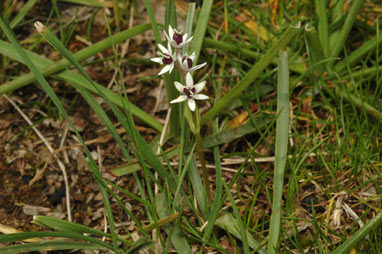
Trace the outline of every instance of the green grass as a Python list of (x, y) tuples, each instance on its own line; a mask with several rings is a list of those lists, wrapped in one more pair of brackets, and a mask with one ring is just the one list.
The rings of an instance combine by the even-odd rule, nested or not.
[[(195, 150), (195, 140), (184, 118), (183, 105), (173, 106), (168, 130), (162, 124), (160, 113), (154, 117), (134, 104), (128, 86), (130, 67), (144, 72), (155, 67), (145, 58), (134, 53), (145, 46), (133, 40), (150, 28), (155, 36), (147, 41), (161, 43), (164, 25), (155, 18), (156, 6), (144, 0), (150, 19), (150, 25), (138, 24), (127, 30), (130, 15), (137, 19), (141, 14), (135, 13), (137, 1), (127, 4), (123, 1), (108, 1), (107, 6), (113, 15), (108, 17), (103, 28), (97, 27), (94, 22), (96, 13), (104, 10), (100, 1), (66, 1), (92, 7), (89, 20), (81, 21), (77, 19), (65, 25), (57, 5), (53, 9), (42, 40), (32, 27), (33, 15), (40, 1), (27, 1), (17, 15), (11, 0), (2, 3), (0, 40), (0, 93), (15, 94), (33, 86), (42, 87), (51, 100), (46, 104), (33, 103), (43, 111), (55, 104), (59, 111), (50, 110), (47, 117), (65, 119), (70, 123), (70, 114), (76, 110), (52, 88), (53, 81), (63, 84), (68, 93), (74, 93), (95, 112), (100, 120), (100, 129), (105, 127), (121, 150), (121, 157), (110, 171), (122, 179), (132, 179), (136, 186), (122, 186), (104, 178), (79, 132), (75, 132), (82, 145), (83, 154), (101, 192), (110, 228), (106, 233), (82, 225), (40, 216), (33, 221), (56, 231), (0, 235), (0, 242), (50, 237), (70, 238), (64, 242), (29, 243), (0, 248), (0, 252), (14, 253), (34, 249), (106, 249), (129, 253), (147, 246), (167, 253), (175, 249), (179, 253), (191, 253), (194, 246), (200, 254), (212, 250), (223, 253), (346, 253), (352, 251), (378, 253), (382, 247), (382, 156), (382, 91), (379, 10), (371, 1), (336, 1), (336, 5), (329, 7), (325, 1), (280, 1), (275, 15), (267, 1), (257, 4), (247, 0), (230, 1), (204, 1), (188, 14), (195, 17), (193, 27), (188, 21), (187, 30), (193, 29), (195, 38), (189, 49), (196, 52), (199, 63), (207, 61), (208, 67), (194, 74), (194, 80), (207, 79), (206, 93), (211, 97), (201, 113), (201, 133), (209, 175), (213, 199), (208, 201), (205, 179), (201, 175), (200, 162)], [(105, 68), (118, 71), (112, 90), (106, 88), (104, 81), (90, 78), (90, 68)], [(91, 39), (95, 29), (106, 31), (100, 41), (79, 51), (74, 47), (74, 35)], [(183, 1), (163, 1), (167, 9), (164, 19), (165, 25), (176, 25), (175, 8), (181, 6)], [(168, 101), (178, 96), (172, 82), (181, 78), (176, 73), (164, 77)], [(157, 87), (159, 78), (141, 77), (136, 85)], [(126, 59), (119, 57), (121, 43), (127, 39), (131, 40)], [(32, 131), (24, 126), (15, 142), (24, 142)], [(117, 222), (134, 221), (134, 229), (118, 228)], [(154, 131), (154, 138), (136, 129), (142, 125)], [(140, 209), (132, 210), (124, 203), (128, 198)], [(27, 41), (19, 32), (22, 27), (29, 32)], [(150, 57), (154, 57), (157, 46), (150, 45)], [(121, 219), (115, 206), (128, 216)], [(157, 149), (163, 131), (164, 145)], [(132, 231), (142, 240), (131, 240)], [(48, 60), (53, 53), (62, 60)], [(123, 129), (123, 135), (114, 127), (118, 123)], [(33, 119), (37, 129), (42, 120)], [(160, 236), (152, 238), (153, 229)], [(69, 239), (81, 240), (83, 246)], [(295, 25), (302, 22), (301, 29)]]

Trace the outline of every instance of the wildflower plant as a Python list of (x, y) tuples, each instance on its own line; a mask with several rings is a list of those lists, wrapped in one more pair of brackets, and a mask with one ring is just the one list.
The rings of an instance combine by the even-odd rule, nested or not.
[(196, 56), (195, 52), (187, 54), (186, 46), (192, 42), (192, 36), (179, 30), (169, 26), (168, 33), (165, 32), (168, 47), (166, 48), (160, 44), (157, 45), (160, 50), (159, 57), (151, 58), (151, 61), (164, 65), (164, 66), (158, 75), (162, 75), (166, 73), (171, 73), (174, 68), (181, 74), (182, 82), (175, 81), (173, 84), (180, 94), (178, 97), (170, 101), (171, 104), (185, 102), (187, 102), (184, 113), (191, 131), (194, 134), (201, 162), (203, 174), (208, 200), (212, 200), (209, 181), (204, 159), (204, 155), (200, 131), (200, 123), (201, 117), (197, 105), (196, 100), (208, 100), (208, 96), (200, 93), (206, 85), (206, 81), (195, 83), (192, 76), (193, 72), (206, 66), (207, 62), (197, 65), (195, 62)]

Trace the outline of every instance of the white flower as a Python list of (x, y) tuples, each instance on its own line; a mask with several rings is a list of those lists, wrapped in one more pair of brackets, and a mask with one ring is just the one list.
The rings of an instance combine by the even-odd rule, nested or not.
[(183, 32), (176, 30), (178, 29), (173, 29), (170, 25), (169, 27), (169, 31), (168, 35), (165, 31), (165, 35), (169, 43), (178, 49), (183, 47), (185, 45), (192, 41), (192, 36), (189, 38), (187, 38), (187, 33), (185, 34), (183, 34)]
[(191, 55), (192, 56), (184, 55), (185, 56), (178, 55), (178, 62), (182, 68), (184, 70), (187, 72), (192, 72), (203, 67), (207, 64), (206, 62), (199, 65), (193, 66), (196, 56), (194, 51)]
[(162, 51), (157, 53), (162, 57), (152, 58), (151, 57), (151, 61), (156, 62), (160, 64), (165, 64), (165, 67), (160, 71), (158, 75), (161, 75), (167, 72), (171, 73), (174, 67), (174, 65), (176, 57), (173, 55), (170, 43), (168, 43), (168, 48), (166, 49), (163, 45), (159, 44), (158, 43), (158, 47)]
[(186, 100), (188, 101), (188, 105), (191, 111), (195, 111), (196, 105), (195, 100), (205, 100), (209, 98), (208, 96), (202, 94), (198, 94), (204, 87), (206, 83), (206, 81), (200, 82), (194, 85), (193, 79), (189, 71), (186, 75), (186, 86), (184, 86), (180, 83), (179, 82), (175, 82), (174, 84), (179, 92), (183, 93), (183, 95), (181, 95), (177, 98), (171, 101), (170, 103), (177, 103), (182, 102)]

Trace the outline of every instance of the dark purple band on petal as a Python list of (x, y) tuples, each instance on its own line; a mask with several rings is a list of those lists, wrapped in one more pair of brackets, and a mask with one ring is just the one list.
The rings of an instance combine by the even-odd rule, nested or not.
[(167, 65), (172, 63), (173, 61), (172, 57), (166, 54), (164, 54), (162, 59), (163, 63)]
[(184, 88), (183, 91), (183, 93), (188, 97), (186, 98), (191, 99), (193, 94), (192, 93), (188, 88)]
[(189, 58), (187, 58), (187, 62), (188, 68), (191, 68), (193, 64), (193, 61)]
[(172, 39), (178, 44), (178, 45), (182, 43), (183, 41), (183, 36), (181, 34), (175, 33), (174, 34)]

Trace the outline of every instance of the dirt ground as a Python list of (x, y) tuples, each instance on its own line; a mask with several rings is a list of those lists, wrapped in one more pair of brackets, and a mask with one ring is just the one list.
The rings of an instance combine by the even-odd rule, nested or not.
[[(105, 217), (102, 198), (93, 175), (84, 163), (85, 156), (77, 139), (39, 84), (34, 83), (0, 97), (0, 223), (3, 230), (34, 231), (42, 228), (31, 223), (34, 215), (46, 215), (66, 219), (67, 208), (63, 169), (68, 177), (70, 197), (70, 209), (75, 222), (98, 229), (103, 230)], [(133, 178), (128, 176), (118, 178), (109, 173), (107, 170), (124, 162), (120, 149), (114, 142), (94, 113), (73, 88), (59, 81), (49, 78), (48, 81), (66, 108), (72, 120), (89, 146), (90, 151), (99, 164), (103, 176), (120, 186), (128, 188), (132, 193), (138, 193)], [(147, 57), (153, 56), (156, 51), (152, 35), (149, 31), (128, 41), (128, 48), (122, 61), (128, 95), (131, 102), (148, 112), (154, 114), (160, 121), (164, 116), (167, 105), (163, 90), (159, 90), (157, 83), (140, 81), (143, 77), (156, 75), (159, 70), (150, 65), (135, 63), (127, 65), (128, 58)], [(91, 77), (100, 84), (107, 86), (113, 80), (116, 69), (111, 62), (104, 61), (85, 68)], [(75, 33), (67, 47), (74, 53), (88, 45), (76, 37), (86, 34), (86, 21), (78, 22)], [(31, 11), (26, 18), (43, 21), (47, 19), (49, 8), (42, 0)], [(92, 29), (92, 41), (96, 42), (108, 36), (102, 20), (104, 14), (100, 13), (100, 17), (96, 17), (95, 25)], [(121, 199), (139, 219), (145, 221), (144, 217), (139, 218), (139, 214), (144, 214), (141, 205), (118, 192)], [(44, 41), (34, 50), (55, 61), (61, 57)], [(16, 62), (3, 62), (3, 67), (8, 63), (7, 75), (16, 75), (29, 72), (25, 67)], [(15, 31), (20, 42), (36, 33), (32, 24)], [(116, 227), (123, 231), (134, 225), (122, 225), (126, 216), (115, 202), (113, 206), (116, 217), (120, 220)], [(137, 121), (136, 127), (148, 141), (158, 133)], [(62, 19), (70, 18), (76, 9), (73, 5), (65, 4), (62, 8)], [(114, 55), (111, 49), (96, 55), (101, 59)], [(133, 26), (145, 22), (144, 18), (134, 20)], [(84, 6), (82, 9), (87, 15), (94, 10)], [(33, 123), (28, 124), (17, 108)], [(121, 30), (129, 28), (128, 22), (122, 24)], [(58, 25), (52, 22), (52, 29), (57, 31)], [(139, 4), (137, 11), (145, 12)], [(48, 149), (46, 142), (51, 146), (53, 153)], [(42, 133), (40, 137), (33, 128)], [(59, 165), (58, 160), (62, 162), (63, 167)], [(1, 78), (1, 83), (8, 81)], [(118, 129), (118, 122), (113, 123)], [(97, 20), (102, 23), (97, 25)], [(102, 106), (107, 107), (103, 102)]]

